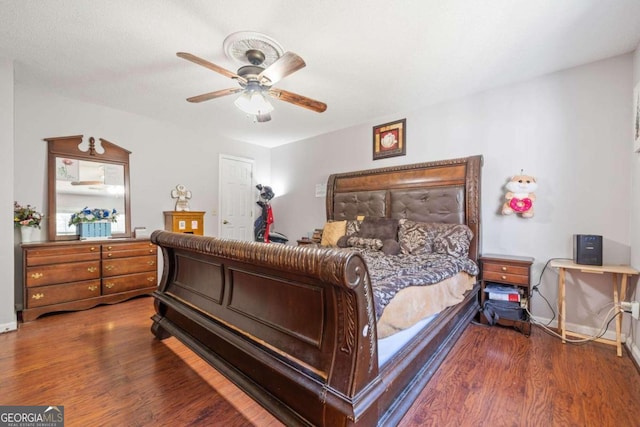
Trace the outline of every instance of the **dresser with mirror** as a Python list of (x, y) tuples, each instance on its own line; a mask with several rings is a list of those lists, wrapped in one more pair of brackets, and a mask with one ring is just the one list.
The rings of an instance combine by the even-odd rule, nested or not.
[[(104, 139), (85, 138), (81, 135), (45, 139), (48, 145), (48, 206), (46, 219), (48, 242), (22, 243), (23, 275), (23, 301), (21, 316), (23, 321), (31, 321), (46, 313), (87, 309), (102, 304), (117, 303), (139, 295), (151, 294), (157, 288), (157, 248), (147, 239), (133, 239), (131, 229), (129, 174), (129, 151)], [(118, 221), (111, 223), (111, 237), (81, 240), (75, 226), (70, 224), (71, 216), (85, 208), (95, 208), (115, 210)]]

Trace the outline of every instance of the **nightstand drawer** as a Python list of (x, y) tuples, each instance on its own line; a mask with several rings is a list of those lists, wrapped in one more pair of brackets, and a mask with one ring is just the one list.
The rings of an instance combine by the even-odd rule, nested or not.
[(511, 274), (485, 270), (483, 273), (483, 278), (485, 281), (509, 283), (521, 285), (529, 286), (529, 276), (525, 275)]
[(491, 262), (483, 261), (483, 270), (489, 272), (495, 272), (505, 274), (527, 276), (529, 275), (529, 268), (524, 266), (517, 266), (500, 263)]

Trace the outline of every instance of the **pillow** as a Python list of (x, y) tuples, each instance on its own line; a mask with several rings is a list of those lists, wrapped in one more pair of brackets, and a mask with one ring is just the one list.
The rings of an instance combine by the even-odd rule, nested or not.
[(346, 230), (346, 221), (347, 220), (328, 222), (324, 226), (322, 235), (321, 244), (323, 246), (336, 246), (339, 238), (345, 234)]
[(400, 245), (397, 240), (391, 239), (387, 239), (383, 241), (382, 252), (386, 255), (398, 255), (401, 251)]
[(358, 237), (379, 239), (383, 241), (389, 239), (397, 240), (398, 236), (398, 220), (393, 218), (376, 218), (366, 217), (360, 226), (360, 230), (358, 234)]
[(383, 243), (380, 239), (357, 237), (359, 236), (352, 236), (347, 238), (347, 245), (351, 247), (358, 247), (366, 249), (375, 250), (379, 250), (383, 247)]
[(337, 242), (337, 246), (341, 248), (345, 248), (349, 246), (346, 240), (350, 237), (358, 234), (360, 227), (361, 222), (362, 224), (362, 219), (360, 218), (353, 220), (346, 220), (346, 225), (345, 234), (339, 238)]
[(427, 254), (433, 252), (432, 245), (436, 232), (434, 224), (418, 222), (406, 219), (399, 219), (398, 241), (403, 254)]
[(344, 233), (348, 236), (356, 235), (359, 233), (360, 227), (362, 220), (357, 219), (355, 220), (346, 220), (346, 233)]
[(467, 257), (469, 253), (470, 243), (473, 237), (473, 233), (466, 225), (460, 224), (456, 224), (441, 230), (434, 239), (433, 244), (433, 251), (436, 253), (450, 255), (457, 257)]
[(336, 244), (339, 248), (345, 248), (349, 246), (348, 243), (348, 239), (352, 236), (346, 235), (344, 235), (339, 238)]

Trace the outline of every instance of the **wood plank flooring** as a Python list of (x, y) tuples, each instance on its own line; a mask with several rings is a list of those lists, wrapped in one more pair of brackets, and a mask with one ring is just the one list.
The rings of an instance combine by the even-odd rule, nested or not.
[[(152, 299), (148, 297), (80, 312), (51, 315), (20, 326), (19, 331), (0, 334), (0, 405), (64, 405), (66, 426), (281, 426), (278, 421), (173, 337), (159, 343), (151, 334)], [(618, 358), (613, 347), (601, 344), (567, 345), (535, 328), (529, 338), (509, 329), (471, 324), (401, 422), (401, 426), (593, 426), (640, 425), (640, 375), (628, 355)]]

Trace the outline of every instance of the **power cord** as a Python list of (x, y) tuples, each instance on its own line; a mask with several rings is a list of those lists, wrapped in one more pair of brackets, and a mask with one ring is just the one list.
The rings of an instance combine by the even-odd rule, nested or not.
[[(536, 292), (540, 295), (547, 305), (552, 313), (552, 318), (544, 325), (546, 326), (550, 325), (556, 317), (556, 312), (553, 307), (545, 296), (540, 292), (539, 287), (541, 283), (542, 278), (545, 271), (549, 265), (550, 262), (554, 260), (570, 260), (570, 258), (557, 257), (548, 259), (540, 273), (538, 279), (537, 283), (532, 287), (532, 291)], [(538, 323), (541, 325), (543, 323)]]
[[(613, 320), (617, 317), (622, 314), (622, 310), (617, 312), (607, 320), (606, 318), (611, 315), (611, 312), (618, 308), (614, 305), (607, 314), (597, 335), (591, 336), (585, 338), (579, 339), (570, 339), (565, 336), (564, 340), (569, 343), (576, 344), (582, 344), (594, 341), (602, 337), (607, 331), (609, 326)], [(562, 336), (551, 329), (546, 325), (539, 321), (532, 315), (528, 309), (527, 310), (530, 321), (537, 326), (541, 327), (543, 330), (551, 335), (562, 339)]]

